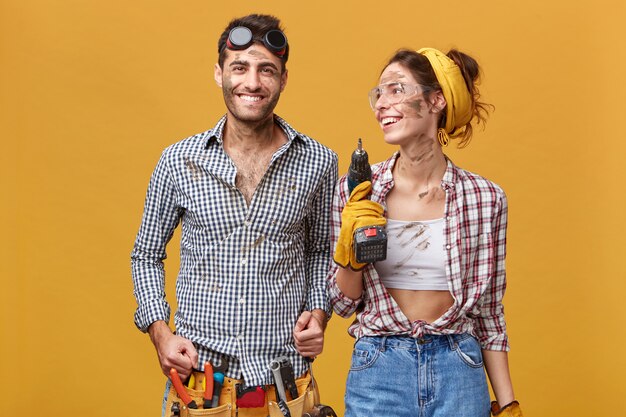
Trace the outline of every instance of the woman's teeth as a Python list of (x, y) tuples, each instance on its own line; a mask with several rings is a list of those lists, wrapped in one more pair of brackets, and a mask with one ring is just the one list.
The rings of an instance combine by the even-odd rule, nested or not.
[(386, 117), (382, 119), (381, 122), (383, 125), (387, 125), (395, 123), (399, 121), (400, 119), (401, 118), (393, 117)]

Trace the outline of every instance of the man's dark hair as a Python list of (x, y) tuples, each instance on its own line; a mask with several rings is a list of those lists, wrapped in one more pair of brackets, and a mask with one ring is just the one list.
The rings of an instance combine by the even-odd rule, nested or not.
[[(226, 43), (231, 29), (239, 26), (243, 26), (251, 30), (253, 36), (254, 42), (263, 45), (262, 38), (268, 31), (276, 29), (280, 30), (284, 32), (279, 19), (271, 15), (253, 14), (242, 17), (233, 19), (224, 30), (219, 39), (218, 44), (218, 50), (219, 54), (218, 61), (220, 68), (223, 68), (223, 64), (226, 56)], [(282, 68), (281, 69), (283, 73), (289, 56), (289, 45), (287, 45), (284, 56), (281, 59)]]

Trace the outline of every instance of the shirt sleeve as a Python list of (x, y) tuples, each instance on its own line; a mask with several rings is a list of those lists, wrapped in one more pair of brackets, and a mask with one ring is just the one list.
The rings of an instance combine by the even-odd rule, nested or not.
[[(362, 298), (354, 300), (346, 296), (339, 288), (337, 282), (337, 274), (339, 267), (336, 263), (332, 262), (330, 270), (327, 277), (328, 292), (334, 311), (340, 316), (345, 318), (349, 317), (354, 313), (361, 302)], [(341, 213), (347, 201), (348, 195), (348, 190), (346, 177), (345, 176), (340, 179), (336, 186), (333, 199), (331, 215), (331, 245), (332, 253), (334, 254), (339, 236), (341, 227)]]
[(166, 151), (161, 157), (152, 175), (147, 192), (142, 221), (131, 255), (131, 266), (135, 297), (138, 305), (134, 317), (135, 324), (142, 332), (146, 332), (149, 325), (158, 320), (169, 322), (171, 309), (165, 298), (165, 276), (163, 262), (166, 258), (166, 246), (171, 238), (180, 219), (180, 212), (175, 202), (175, 186), (167, 166)]
[(489, 244), (493, 261), (493, 273), (483, 297), (480, 314), (476, 319), (476, 333), (483, 349), (498, 351), (510, 351), (502, 302), (506, 287), (506, 273), (505, 268), (506, 246), (506, 236), (508, 208), (505, 194), (499, 189), (498, 198), (494, 212), (492, 235), (492, 244)]
[(316, 309), (324, 310), (329, 318), (332, 311), (329, 303), (325, 280), (331, 260), (329, 241), (330, 230), (329, 221), (333, 190), (337, 180), (337, 157), (333, 154), (332, 161), (329, 165), (325, 174), (320, 183), (315, 196), (311, 210), (306, 220), (306, 261), (307, 283), (308, 287), (306, 309), (310, 311)]

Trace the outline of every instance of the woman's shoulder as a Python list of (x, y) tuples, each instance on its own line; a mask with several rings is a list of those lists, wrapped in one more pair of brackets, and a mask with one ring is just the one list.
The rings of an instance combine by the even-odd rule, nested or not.
[(506, 195), (502, 187), (495, 182), (479, 174), (453, 165), (456, 175), (455, 186), (461, 187), (464, 193), (474, 194), (480, 196), (487, 197), (491, 200), (496, 201), (506, 199)]

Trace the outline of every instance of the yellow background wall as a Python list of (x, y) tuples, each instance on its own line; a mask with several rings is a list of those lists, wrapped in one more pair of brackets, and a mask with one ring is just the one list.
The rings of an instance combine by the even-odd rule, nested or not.
[[(386, 60), (397, 47), (457, 47), (475, 56), (484, 68), (483, 96), (498, 108), (467, 150), (447, 150), (456, 163), (500, 183), (509, 195), (510, 210), (508, 271), (509, 288), (505, 301), (512, 347), (510, 361), (517, 395), (527, 416), (588, 416), (625, 415), (626, 319), (625, 228), (624, 112), (626, 52), (625, 3), (619, 0), (573, 1), (558, 0), (417, 2), (413, 1), (220, 2), (194, 0), (178, 1), (1, 0), (0, 4), (0, 182), (3, 237), (0, 241), (0, 382), (2, 415), (91, 416), (159, 416), (163, 381), (152, 345), (132, 324), (134, 305), (128, 258), (139, 223), (148, 179), (163, 147), (212, 126), (225, 109), (212, 75), (218, 35), (231, 17), (257, 11), (276, 14), (284, 21), (292, 48), (289, 83), (276, 112), (338, 153), (343, 174), (357, 137), (362, 137), (373, 162), (386, 158), (394, 149), (385, 145), (365, 98)], [(343, 391), (352, 342), (345, 332), (349, 321), (334, 317), (328, 330), (325, 352), (315, 364), (324, 401), (343, 413)], [(170, 244), (167, 266), (170, 297), (178, 264), (178, 242)]]

